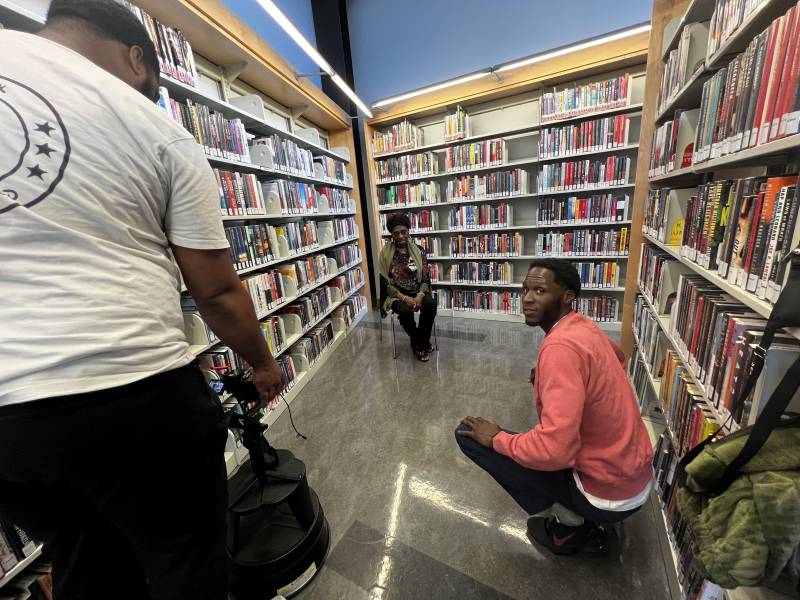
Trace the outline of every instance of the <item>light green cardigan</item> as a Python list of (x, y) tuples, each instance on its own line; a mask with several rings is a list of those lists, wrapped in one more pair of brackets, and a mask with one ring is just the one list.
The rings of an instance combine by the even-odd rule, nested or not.
[[(381, 250), (379, 258), (379, 272), (381, 277), (385, 279), (386, 293), (386, 298), (383, 303), (383, 310), (388, 313), (394, 301), (398, 299), (401, 293), (393, 284), (389, 272), (396, 248), (394, 241), (390, 241)], [(427, 282), (423, 282), (423, 268), (422, 251), (417, 245), (410, 241), (407, 244), (410, 256), (417, 268), (417, 280), (420, 284), (420, 292), (426, 294), (430, 292), (430, 288)]]

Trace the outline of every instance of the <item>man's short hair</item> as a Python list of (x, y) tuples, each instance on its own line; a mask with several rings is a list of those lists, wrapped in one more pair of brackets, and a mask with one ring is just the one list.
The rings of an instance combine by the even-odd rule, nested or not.
[(116, 0), (53, 0), (49, 8), (47, 16), (47, 26), (54, 25), (62, 20), (77, 19), (81, 21), (97, 34), (107, 39), (122, 43), (129, 47), (138, 46), (142, 48), (144, 62), (151, 75), (158, 79), (160, 70), (156, 49), (144, 26), (134, 14), (127, 7)]
[(580, 296), (581, 286), (581, 281), (578, 272), (572, 262), (563, 259), (553, 258), (542, 258), (533, 260), (530, 264), (528, 271), (536, 267), (545, 268), (553, 272), (555, 281), (563, 288), (571, 290), (575, 293), (576, 297)]
[(401, 225), (405, 226), (409, 230), (411, 226), (410, 220), (407, 214), (403, 213), (392, 213), (387, 217), (386, 224), (387, 230), (391, 233), (394, 228)]

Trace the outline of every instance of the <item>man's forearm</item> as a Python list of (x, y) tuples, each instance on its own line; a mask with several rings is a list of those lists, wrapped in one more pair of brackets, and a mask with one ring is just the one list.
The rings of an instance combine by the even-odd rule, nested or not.
[(240, 355), (252, 366), (256, 368), (264, 367), (273, 360), (259, 326), (257, 318), (250, 298), (242, 285), (237, 285), (208, 300), (197, 302), (200, 313), (213, 332), (227, 345)]

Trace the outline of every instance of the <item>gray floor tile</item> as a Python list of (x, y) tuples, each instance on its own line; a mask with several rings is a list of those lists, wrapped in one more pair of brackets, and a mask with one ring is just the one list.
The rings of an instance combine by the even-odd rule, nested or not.
[(331, 557), (312, 584), (298, 596), (301, 600), (318, 599), (502, 599), (667, 599), (666, 570), (656, 538), (657, 516), (649, 504), (626, 522), (617, 551), (598, 558), (553, 557), (532, 546), (525, 536), (525, 514), (491, 479), (462, 456), (453, 439), (453, 430), (465, 414), (491, 416), (508, 429), (525, 430), (534, 424), (531, 386), (526, 380), (542, 338), (541, 331), (517, 324), (438, 318), (440, 349), (427, 365), (415, 361), (403, 333), (398, 331), (399, 359), (392, 359), (391, 337), (385, 320), (382, 341), (375, 320), (358, 328), (335, 353), (292, 405), (295, 423), (308, 438), (306, 442), (294, 436), (286, 412), (268, 432), (272, 444), (291, 449), (307, 464), (309, 481), (321, 498), (331, 529)]

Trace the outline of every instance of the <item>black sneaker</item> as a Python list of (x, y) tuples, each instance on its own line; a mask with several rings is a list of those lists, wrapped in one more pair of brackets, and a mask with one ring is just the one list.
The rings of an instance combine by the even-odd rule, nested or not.
[(556, 555), (572, 555), (578, 552), (593, 553), (601, 552), (606, 548), (607, 538), (605, 530), (593, 523), (587, 521), (583, 525), (576, 527), (571, 527), (560, 524), (552, 518), (529, 517), (527, 524), (527, 533), (530, 541), (546, 548)]

